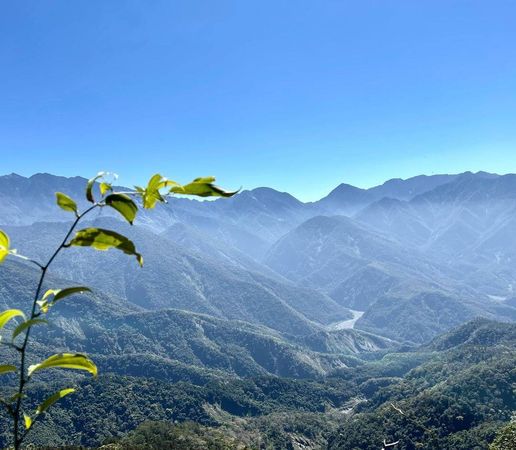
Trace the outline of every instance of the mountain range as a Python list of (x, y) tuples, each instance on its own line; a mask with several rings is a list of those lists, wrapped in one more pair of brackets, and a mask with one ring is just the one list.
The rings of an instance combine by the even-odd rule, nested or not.
[[(516, 320), (513, 288), (516, 284), (516, 270), (513, 263), (516, 253), (516, 176), (466, 172), (458, 175), (419, 176), (405, 180), (395, 179), (369, 189), (360, 189), (343, 183), (318, 202), (304, 203), (289, 194), (266, 188), (244, 191), (232, 198), (206, 202), (174, 197), (163, 207), (141, 214), (133, 228), (123, 224), (114, 213), (104, 210), (88, 219), (89, 223), (119, 230), (131, 237), (147, 260), (143, 271), (117, 253), (101, 255), (86, 251), (70, 251), (56, 261), (55, 272), (59, 277), (93, 285), (110, 295), (116, 295), (146, 310), (176, 309), (209, 315), (221, 319), (246, 321), (294, 336), (304, 336), (321, 331), (352, 318), (351, 309), (363, 313), (353, 328), (401, 342), (421, 343), (475, 316), (506, 320)], [(28, 178), (13, 174), (0, 177), (0, 226), (10, 234), (14, 244), (22, 254), (44, 258), (63, 233), (70, 215), (55, 207), (54, 191), (65, 192), (85, 207), (84, 188), (86, 179), (37, 174)], [(111, 270), (102, 270), (103, 264), (108, 264)]]
[[(117, 385), (128, 377), (169, 386), (184, 382), (193, 397), (197, 389), (230, 380), (237, 384), (254, 377), (316, 380), (338, 377), (343, 384), (351, 371), (375, 370), (368, 361), (405, 361), (404, 353), (420, 347), (425, 355), (449, 350), (457, 334), (442, 334), (476, 318), (508, 322), (516, 321), (516, 176), (469, 172), (455, 175), (419, 176), (405, 180), (395, 179), (366, 190), (342, 183), (320, 201), (303, 203), (291, 195), (265, 187), (242, 192), (229, 199), (199, 201), (175, 197), (151, 211), (141, 210), (133, 227), (105, 208), (85, 218), (82, 226), (110, 228), (130, 237), (146, 260), (142, 269), (133, 259), (114, 251), (100, 253), (89, 249), (67, 249), (56, 258), (45, 288), (82, 284), (93, 287), (93, 294), (77, 295), (57, 304), (49, 327), (36, 330), (31, 361), (48, 354), (47, 348), (88, 352), (98, 364), (101, 372), (113, 377), (102, 386)], [(0, 228), (7, 232), (19, 253), (44, 262), (61, 241), (72, 216), (55, 206), (55, 191), (64, 192), (86, 208), (85, 178), (41, 174), (25, 177), (13, 174), (0, 177)], [(37, 273), (31, 264), (10, 257), (0, 269), (0, 308), (28, 307)], [(197, 404), (194, 417), (221, 417), (213, 410), (208, 414)], [(421, 363), (418, 350), (408, 369)], [(230, 412), (240, 414), (242, 406), (231, 403)], [(208, 404), (215, 400), (210, 386)], [(263, 408), (255, 404), (245, 413)], [(81, 443), (100, 443), (93, 438)]]

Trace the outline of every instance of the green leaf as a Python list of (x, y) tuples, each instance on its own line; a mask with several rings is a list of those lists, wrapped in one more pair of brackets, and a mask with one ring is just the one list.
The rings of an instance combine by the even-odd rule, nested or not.
[(17, 367), (13, 365), (0, 365), (0, 374), (3, 374), (17, 371)]
[(78, 287), (73, 287), (55, 290), (53, 292), (54, 297), (53, 301), (55, 302), (73, 294), (87, 292), (91, 292), (91, 288), (84, 286), (76, 286)]
[(30, 428), (32, 424), (32, 418), (26, 414), (24, 412), (23, 416), (24, 418), (24, 422), (26, 430), (30, 429)]
[(180, 184), (172, 180), (166, 178), (162, 178), (159, 185), (159, 189), (162, 189), (168, 187), (181, 186)]
[(99, 187), (100, 189), (101, 195), (103, 196), (109, 191), (113, 191), (111, 183), (103, 182), (101, 182)]
[(134, 243), (124, 236), (110, 230), (95, 228), (87, 228), (77, 232), (75, 236), (65, 247), (74, 246), (83, 246), (92, 247), (98, 250), (104, 251), (113, 248), (118, 249), (129, 255), (134, 255), (141, 267), (143, 264), (143, 257), (136, 250)]
[(40, 414), (44, 412), (51, 406), (59, 400), (67, 395), (71, 394), (71, 393), (75, 392), (75, 389), (71, 388), (67, 388), (69, 389), (64, 389), (59, 391), (55, 393), (49, 397), (37, 407), (36, 412), (36, 414)]
[(93, 188), (95, 183), (98, 179), (103, 177), (106, 174), (103, 172), (99, 172), (96, 176), (90, 179), (87, 184), (86, 191), (86, 199), (92, 203), (96, 203), (93, 195)]
[(10, 242), (8, 235), (2, 230), (0, 230), (0, 264), (2, 263), (9, 252)]
[(216, 180), (216, 178), (212, 176), (208, 177), (200, 177), (193, 180), (193, 183), (214, 183)]
[[(54, 305), (58, 301), (68, 296), (78, 293), (91, 292), (91, 289), (85, 286), (76, 286), (78, 287), (73, 287), (61, 289), (51, 289), (46, 291), (42, 299), (37, 301), (37, 303), (40, 307), (43, 312), (46, 313), (50, 307)], [(54, 298), (50, 301), (48, 300), (51, 295)]]
[(29, 366), (28, 371), (28, 375), (30, 376), (35, 372), (43, 369), (54, 368), (61, 368), (81, 370), (87, 371), (95, 377), (97, 376), (97, 368), (93, 362), (85, 355), (77, 353), (62, 353), (51, 356), (41, 363)]
[(164, 200), (159, 191), (160, 183), (163, 177), (159, 174), (155, 174), (149, 181), (142, 195), (143, 206), (145, 209), (149, 209), (154, 208), (157, 201), (163, 202)]
[(28, 328), (34, 325), (39, 324), (46, 324), (49, 322), (45, 321), (47, 320), (34, 318), (23, 322), (17, 326), (14, 330), (12, 334), (12, 338), (13, 340), (21, 333)]
[(68, 196), (65, 194), (60, 192), (56, 192), (56, 199), (58, 206), (60, 206), (63, 210), (72, 212), (76, 214), (77, 216), (77, 205), (74, 200), (73, 200)]
[(110, 206), (116, 210), (132, 225), (137, 213), (138, 208), (135, 202), (128, 196), (124, 194), (115, 194), (117, 193), (108, 195), (105, 200), (106, 205)]
[(146, 209), (150, 209), (154, 208), (157, 202), (164, 202), (165, 200), (161, 194), (159, 190), (168, 187), (180, 187), (180, 184), (172, 180), (163, 177), (159, 174), (154, 174), (150, 179), (148, 183), (146, 188), (142, 191), (140, 187), (136, 187), (137, 192), (142, 193), (143, 207)]
[(232, 192), (226, 191), (219, 187), (214, 185), (215, 177), (200, 177), (202, 178), (197, 178), (190, 183), (183, 186), (175, 186), (171, 187), (170, 192), (178, 194), (187, 195), (192, 195), (204, 197), (214, 196), (221, 197), (230, 197), (236, 194), (239, 191), (234, 191)]
[(12, 309), (4, 311), (0, 314), (0, 329), (4, 327), (7, 323), (7, 322), (16, 317), (23, 317), (25, 320), (25, 316), (24, 314), (21, 310), (15, 309)]

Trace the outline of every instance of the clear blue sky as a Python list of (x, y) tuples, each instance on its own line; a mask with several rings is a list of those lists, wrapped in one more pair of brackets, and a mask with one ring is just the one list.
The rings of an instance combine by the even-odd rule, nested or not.
[(342, 181), (365, 187), (396, 177), (480, 169), (503, 173), (516, 171), (516, 5), (515, 1), (480, 0), (476, 1), (434, 0), (379, 1), (298, 0), (70, 1), (18, 0), (0, 3), (0, 149), (2, 173), (15, 172), (26, 175), (38, 172), (88, 176), (102, 170), (119, 172), (121, 184), (139, 183), (156, 171), (182, 182), (199, 175), (216, 175), (221, 185), (229, 188), (265, 185), (290, 192), (304, 200), (319, 198)]

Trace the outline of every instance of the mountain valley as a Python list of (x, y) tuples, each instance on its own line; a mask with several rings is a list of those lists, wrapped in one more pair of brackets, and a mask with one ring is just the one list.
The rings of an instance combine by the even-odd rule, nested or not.
[[(45, 445), (69, 435), (69, 444), (91, 446), (142, 438), (138, 426), (147, 419), (160, 422), (158, 433), (176, 433), (162, 423), (196, 421), (200, 428), (192, 428), (199, 439), (216, 439), (206, 431), (216, 426), (232, 443), (220, 448), (376, 449), (384, 439), (402, 439), (399, 449), (428, 448), (480, 449), (516, 408), (509, 392), (516, 382), (514, 373), (516, 304), (516, 176), (469, 172), (456, 175), (435, 175), (393, 180), (366, 190), (343, 184), (319, 201), (304, 204), (291, 195), (267, 187), (244, 191), (229, 199), (198, 201), (175, 197), (149, 212), (143, 210), (132, 227), (104, 209), (87, 217), (82, 225), (113, 229), (129, 237), (146, 260), (143, 269), (121, 252), (68, 249), (56, 258), (45, 288), (88, 285), (94, 292), (76, 295), (56, 305), (50, 326), (34, 330), (35, 344), (31, 362), (48, 354), (48, 348), (86, 352), (97, 362), (101, 375), (97, 382), (72, 374), (69, 379), (79, 387), (77, 407), (68, 415), (64, 406), (49, 414), (49, 425), (39, 424), (38, 444)], [(55, 207), (54, 191), (66, 192), (83, 208), (85, 179), (38, 174), (28, 178), (13, 174), (0, 177), (0, 228), (6, 231), (19, 254), (44, 261), (65, 234), (71, 216)], [(35, 285), (36, 271), (29, 263), (10, 257), (0, 269), (0, 307), (26, 309)], [(452, 412), (441, 403), (455, 395), (455, 389), (471, 389), (468, 377), (497, 386), (498, 394), (486, 389), (486, 398), (473, 398)], [(432, 414), (464, 416), (464, 426), (449, 423), (446, 433), (437, 436)], [(113, 418), (107, 408), (118, 401), (125, 405)], [(472, 410), (484, 400), (498, 412)], [(54, 380), (43, 377), (38, 389), (43, 393)], [(402, 418), (390, 404), (410, 412), (412, 419)], [(99, 411), (81, 416), (79, 409), (91, 410), (93, 403)], [(259, 448), (256, 438), (271, 444)]]

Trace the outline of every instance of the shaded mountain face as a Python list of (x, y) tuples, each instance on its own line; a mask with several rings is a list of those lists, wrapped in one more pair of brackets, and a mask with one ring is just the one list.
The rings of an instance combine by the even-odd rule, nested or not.
[(322, 214), (337, 215), (351, 215), (358, 211), (373, 201), (376, 196), (367, 190), (358, 188), (347, 184), (340, 184), (325, 197), (313, 204), (316, 210)]
[(498, 323), (482, 318), (477, 318), (434, 339), (427, 345), (422, 348), (434, 351), (442, 351), (469, 346), (495, 346), (504, 345), (508, 347), (513, 346), (516, 341), (516, 328), (514, 324), (506, 323)]
[[(83, 225), (114, 229), (130, 237), (145, 257), (145, 265), (140, 269), (135, 260), (115, 251), (101, 253), (88, 249), (67, 249), (56, 258), (53, 270), (58, 276), (96, 287), (108, 293), (121, 296), (131, 303), (146, 309), (176, 308), (211, 315), (215, 317), (261, 324), (292, 334), (305, 334), (313, 332), (320, 326), (352, 317), (346, 309), (321, 292), (299, 287), (289, 281), (243, 270), (228, 261), (224, 264), (188, 250), (144, 228), (132, 227), (112, 218), (99, 218)], [(49, 253), (66, 231), (67, 224), (38, 223), (25, 227), (4, 227), (9, 234), (17, 237), (19, 252), (43, 259), (48, 258)]]
[(82, 207), (87, 203), (84, 195), (76, 196), (79, 192), (83, 193), (86, 180), (80, 177), (68, 178), (55, 176), (48, 174), (37, 174), (28, 178), (13, 174), (0, 177), (0, 224), (5, 225), (26, 225), (38, 221), (62, 221), (69, 220), (69, 214), (55, 207), (55, 192), (60, 191), (75, 195)]
[[(302, 330), (307, 335), (299, 337), (261, 325), (182, 310), (166, 307), (150, 310), (105, 291), (99, 286), (90, 294), (79, 294), (59, 303), (51, 310), (49, 325), (43, 329), (34, 329), (35, 347), (33, 356), (45, 356), (50, 348), (57, 352), (71, 350), (85, 352), (93, 356), (103, 371), (114, 372), (123, 375), (144, 376), (171, 381), (186, 381), (201, 383), (226, 375), (241, 376), (276, 375), (288, 377), (307, 378), (324, 375), (337, 368), (342, 368), (353, 362), (352, 355), (395, 347), (395, 342), (359, 331), (334, 332), (324, 331), (313, 323), (313, 329)], [(7, 261), (0, 272), (0, 308), (26, 308), (32, 296), (38, 273), (33, 267), (19, 261)], [(72, 281), (52, 276), (47, 280), (45, 289), (73, 285)], [(282, 314), (287, 322), (289, 316)]]
[(472, 306), (462, 303), (456, 298), (437, 292), (423, 292), (408, 298), (385, 297), (377, 300), (358, 321), (357, 327), (364, 330), (381, 330), (380, 334), (391, 337), (392, 339), (408, 341), (416, 343), (429, 341), (434, 336), (482, 313), (482, 311), (475, 311)]
[[(252, 420), (262, 420), (270, 434), (279, 435), (262, 414), (283, 413), (291, 420), (285, 427), (301, 443), (314, 428), (304, 415), (296, 424), (295, 411), (321, 415), (321, 422), (338, 418), (339, 432), (325, 432), (320, 448), (377, 448), (385, 437), (395, 438), (402, 429), (404, 443), (415, 448), (429, 439), (439, 439), (435, 448), (474, 448), (486, 425), (492, 430), (514, 410), (514, 324), (486, 320), (516, 321), (515, 222), (516, 185), (513, 176), (467, 173), (389, 181), (367, 191), (343, 185), (322, 201), (306, 204), (289, 195), (265, 188), (246, 191), (229, 200), (205, 202), (176, 198), (148, 213), (143, 211), (132, 228), (108, 210), (90, 216), (82, 226), (110, 227), (130, 237), (145, 257), (145, 268), (139, 268), (135, 260), (114, 250), (69, 249), (56, 259), (44, 289), (83, 284), (93, 286), (93, 294), (71, 296), (51, 309), (49, 326), (34, 328), (29, 364), (55, 351), (86, 351), (98, 365), (102, 375), (95, 382), (66, 372), (67, 381), (82, 386), (73, 400), (64, 399), (41, 424), (41, 444), (97, 445), (133, 428), (147, 418), (166, 421), (193, 420), (212, 425), (225, 421), (248, 430)], [(15, 175), (0, 178), (0, 227), (6, 230), (20, 253), (44, 260), (61, 240), (71, 216), (55, 207), (54, 191), (66, 192), (84, 205), (84, 179), (41, 174), (26, 179)], [(37, 271), (28, 264), (9, 257), (0, 268), (0, 308), (27, 308), (34, 293)], [(34, 382), (33, 389), (43, 398), (60, 387), (49, 372)], [(424, 417), (426, 432), (406, 421), (406, 417)], [(5, 444), (7, 420), (0, 420), (0, 443)], [(392, 403), (406, 410), (407, 416), (393, 415)], [(345, 421), (337, 412), (353, 411), (353, 420)], [(270, 445), (283, 449), (288, 441)]]
[[(360, 189), (343, 183), (318, 202), (304, 203), (290, 195), (267, 188), (244, 191), (230, 199), (204, 202), (176, 197), (150, 212), (142, 211), (133, 228), (123, 224), (113, 212), (102, 210), (89, 218), (91, 224), (113, 228), (131, 236), (146, 259), (146, 266), (142, 271), (131, 261), (115, 252), (69, 251), (65, 257), (57, 259), (54, 269), (57, 276), (100, 287), (108, 295), (115, 295), (135, 306), (149, 311), (172, 308), (204, 314), (223, 320), (240, 320), (296, 336), (309, 336), (350, 320), (349, 308), (365, 313), (356, 323), (356, 327), (400, 341), (422, 342), (451, 327), (476, 315), (512, 321), (515, 311), (513, 287), (516, 283), (516, 269), (512, 263), (516, 257), (516, 175), (501, 176), (479, 172), (475, 174), (420, 176), (405, 180), (395, 179), (370, 189)], [(20, 252), (40, 257), (58, 242), (70, 217), (54, 206), (54, 191), (66, 192), (84, 206), (84, 179), (40, 174), (28, 178), (12, 175), (0, 177), (0, 225), (9, 233)]]
[(307, 221), (286, 235), (273, 246), (267, 256), (266, 263), (272, 268), (288, 278), (321, 288), (334, 289), (344, 281), (347, 275), (374, 263), (380, 264), (385, 268), (389, 268), (395, 273), (401, 272), (407, 276), (415, 270), (414, 266), (426, 263), (418, 261), (418, 255), (405, 249), (376, 231), (367, 228), (352, 219), (342, 216), (317, 216)]
[(510, 297), (513, 288), (515, 276), (514, 258), (515, 254), (516, 176), (510, 175), (495, 177), (489, 174), (475, 174), (467, 173), (456, 177), (453, 182), (438, 187), (409, 201), (381, 201), (371, 205), (359, 213), (356, 217), (360, 222), (391, 237), (405, 247), (415, 248), (436, 261), (443, 267), (448, 267), (455, 271), (457, 279), (462, 283), (491, 296)]

